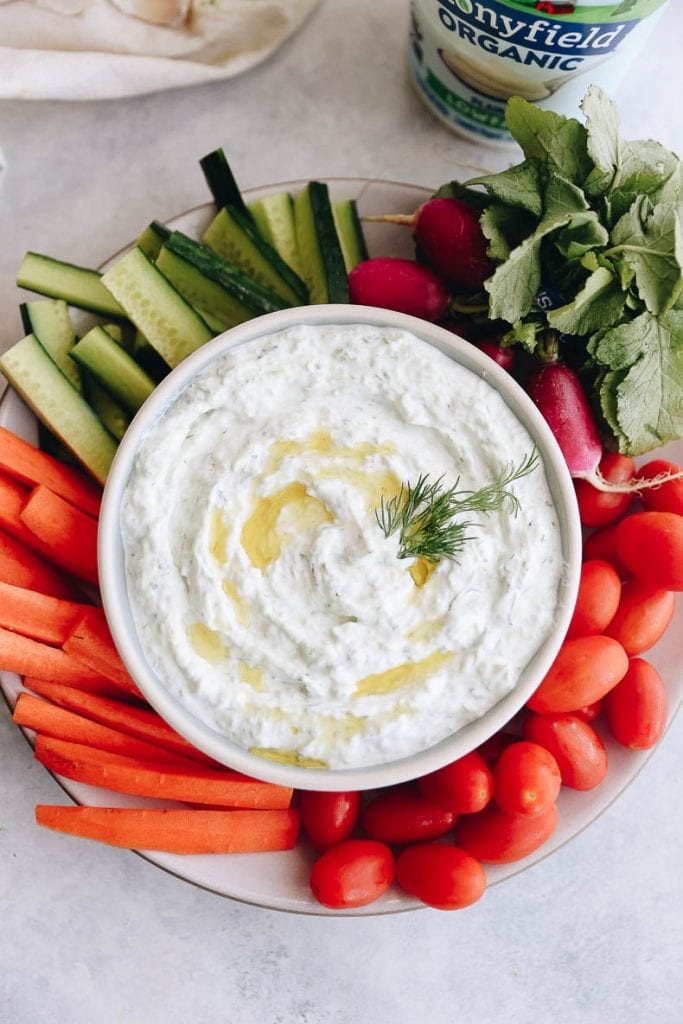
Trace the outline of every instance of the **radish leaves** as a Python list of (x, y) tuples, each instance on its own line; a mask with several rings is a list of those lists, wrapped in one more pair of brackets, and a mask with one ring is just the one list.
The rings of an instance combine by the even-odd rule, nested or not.
[(503, 344), (521, 344), (527, 351), (544, 357), (557, 349), (557, 336), (569, 363), (579, 369), (595, 411), (600, 417), (606, 445), (633, 456), (683, 435), (683, 230), (681, 224), (683, 169), (677, 156), (655, 141), (630, 141), (620, 138), (617, 107), (598, 87), (591, 86), (581, 105), (586, 124), (537, 107), (518, 97), (510, 98), (506, 110), (507, 125), (524, 152), (524, 161), (504, 171), (446, 187), (471, 195), (473, 186), (485, 189), (480, 226), (489, 243), (488, 256), (498, 265), (484, 285), (489, 297), (489, 316), (510, 325)]

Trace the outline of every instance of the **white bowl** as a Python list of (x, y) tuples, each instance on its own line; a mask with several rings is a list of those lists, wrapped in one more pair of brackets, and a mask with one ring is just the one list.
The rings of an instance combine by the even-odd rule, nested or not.
[[(424, 775), (468, 753), (505, 725), (521, 709), (553, 661), (565, 635), (575, 604), (581, 565), (581, 530), (573, 485), (563, 457), (542, 415), (514, 379), (474, 346), (442, 328), (413, 317), (381, 309), (349, 305), (316, 305), (274, 312), (229, 330), (191, 355), (160, 384), (135, 417), (119, 447), (106, 484), (99, 524), (98, 557), (102, 601), (114, 640), (125, 665), (147, 700), (178, 733), (215, 760), (257, 778), (296, 788), (333, 791), (354, 789), (366, 790), (398, 783)], [(128, 596), (120, 521), (121, 504), (138, 449), (151, 427), (194, 378), (230, 349), (299, 324), (313, 325), (356, 324), (406, 330), (434, 346), (493, 386), (536, 443), (557, 513), (565, 568), (560, 586), (554, 626), (521, 674), (515, 687), (486, 713), (437, 744), (406, 758), (367, 767), (330, 770), (279, 763), (255, 755), (192, 714), (169, 690), (148, 663), (138, 638)]]

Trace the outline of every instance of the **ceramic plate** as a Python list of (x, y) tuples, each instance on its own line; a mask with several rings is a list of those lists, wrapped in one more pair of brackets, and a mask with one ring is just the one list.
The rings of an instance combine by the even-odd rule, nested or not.
[[(273, 909), (309, 914), (334, 915), (340, 912), (324, 910), (311, 895), (308, 880), (313, 855), (302, 840), (294, 850), (281, 853), (186, 856), (140, 851), (147, 860), (183, 880), (227, 897)], [(609, 774), (597, 789), (588, 793), (563, 789), (559, 800), (560, 816), (555, 834), (538, 852), (510, 865), (487, 867), (489, 885), (499, 884), (548, 856), (594, 821), (619, 795), (645, 765), (652, 751), (634, 752), (619, 747), (603, 734), (609, 756)], [(329, 182), (333, 199), (356, 197), (360, 214), (411, 212), (429, 195), (428, 190), (408, 184), (354, 179), (336, 179)], [(679, 596), (673, 623), (657, 646), (647, 656), (665, 679), (669, 691), (671, 720), (683, 698), (683, 672), (678, 639), (683, 631), (683, 607)], [(364, 227), (370, 255), (413, 256), (412, 236), (409, 228), (371, 222)], [(58, 782), (76, 803), (100, 806), (154, 806), (157, 801), (129, 798), (57, 777)], [(36, 421), (15, 393), (9, 389), (0, 403), (0, 423), (34, 442), (37, 437)], [(416, 909), (421, 906), (394, 886), (379, 900), (368, 907), (344, 912), (345, 916), (381, 915)], [(178, 216), (168, 224), (198, 237), (213, 215), (213, 206), (208, 204)], [(2, 672), (0, 686), (11, 708), (21, 688), (18, 677)], [(278, 183), (245, 193), (248, 200), (282, 190), (297, 191), (305, 182)], [(661, 449), (659, 453), (683, 465), (683, 440)], [(104, 266), (116, 260), (117, 253)]]

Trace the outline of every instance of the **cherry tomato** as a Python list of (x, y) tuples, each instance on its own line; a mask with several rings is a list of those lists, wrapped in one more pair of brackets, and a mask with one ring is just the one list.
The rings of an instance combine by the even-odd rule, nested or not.
[(646, 511), (627, 516), (617, 527), (617, 548), (620, 558), (636, 578), (661, 588), (677, 591), (683, 590), (683, 516), (668, 512)]
[(354, 791), (332, 792), (300, 791), (299, 798), (299, 805), (301, 825), (315, 850), (321, 851), (351, 836), (358, 819), (360, 811), (361, 793)]
[[(575, 487), (581, 522), (587, 527), (600, 527), (615, 522), (623, 516), (634, 499), (634, 493), (618, 493), (601, 491), (585, 480), (576, 480)], [(636, 469), (634, 460), (627, 456), (614, 453), (605, 453), (601, 458), (598, 469), (605, 479), (613, 483), (623, 483), (633, 479)]]
[(451, 830), (457, 819), (457, 814), (424, 800), (416, 788), (409, 786), (402, 786), (382, 791), (368, 803), (361, 816), (361, 826), (371, 838), (387, 843), (407, 843), (438, 838)]
[(486, 886), (486, 875), (481, 863), (461, 848), (443, 844), (428, 843), (406, 847), (398, 857), (396, 868), (397, 881), (404, 890), (424, 903), (436, 909), (449, 910), (461, 909), (474, 903), (482, 896)]
[(350, 272), (348, 278), (351, 302), (389, 309), (419, 317), (428, 321), (438, 321), (445, 312), (450, 298), (448, 290), (438, 275), (428, 267), (411, 260), (394, 257), (375, 257), (357, 264)]
[(622, 679), (628, 668), (628, 657), (622, 646), (611, 637), (598, 635), (570, 639), (565, 641), (549, 670), (537, 689), (527, 702), (527, 708), (540, 713), (572, 712), (600, 699)]
[(584, 721), (589, 723), (595, 720), (600, 714), (602, 707), (602, 700), (598, 700), (592, 703), (574, 711), (573, 714)]
[(607, 772), (607, 754), (603, 742), (593, 728), (577, 715), (570, 714), (540, 715), (531, 713), (524, 722), (524, 735), (527, 739), (544, 747), (554, 758), (558, 766), (563, 784), (577, 790), (590, 790), (601, 782)]
[(320, 855), (312, 867), (310, 881), (312, 891), (318, 901), (328, 908), (337, 909), (364, 906), (378, 899), (392, 883), (395, 873), (395, 864), (392, 852), (386, 844), (370, 839), (348, 839), (329, 848)]
[(668, 703), (666, 687), (655, 667), (644, 659), (633, 657), (626, 675), (605, 700), (605, 712), (612, 736), (622, 745), (632, 749), (647, 749), (655, 745), (662, 735), (666, 727)]
[(650, 648), (660, 639), (670, 622), (674, 612), (675, 597), (673, 592), (636, 580), (623, 583), (621, 598), (616, 614), (605, 629), (605, 633), (620, 642), (629, 656), (641, 654)]
[(473, 751), (453, 762), (419, 779), (418, 788), (424, 799), (456, 813), (472, 813), (481, 810), (489, 801), (493, 794), (493, 776), (485, 760), (479, 752)]
[(538, 815), (509, 815), (501, 809), (493, 800), (483, 811), (472, 815), (462, 815), (456, 827), (456, 844), (484, 863), (507, 863), (521, 859), (532, 853), (550, 838), (557, 824), (557, 806), (552, 804)]
[(519, 736), (511, 732), (501, 730), (490, 737), (479, 746), (477, 750), (489, 768), (493, 768), (503, 750), (512, 743), (518, 740)]
[[(678, 477), (655, 487), (644, 489), (641, 493), (641, 499), (646, 510), (668, 512), (683, 515), (683, 477)], [(638, 479), (644, 479), (648, 480), (663, 474), (669, 473), (673, 474), (681, 472), (683, 468), (666, 459), (655, 459), (642, 466), (637, 473)]]
[(622, 580), (629, 578), (631, 574), (618, 555), (616, 542), (617, 528), (618, 524), (613, 524), (598, 529), (589, 535), (584, 542), (583, 549), (583, 561), (594, 560), (604, 560), (612, 565)]
[(583, 562), (581, 574), (575, 610), (567, 632), (567, 638), (597, 634), (603, 632), (617, 611), (621, 594), (621, 582), (617, 573), (611, 564), (603, 560), (594, 559)]
[(500, 756), (494, 769), (494, 798), (499, 807), (508, 814), (519, 814), (536, 815), (543, 812), (556, 801), (561, 787), (561, 777), (559, 768), (555, 759), (547, 749), (536, 743), (523, 740), (510, 745)]

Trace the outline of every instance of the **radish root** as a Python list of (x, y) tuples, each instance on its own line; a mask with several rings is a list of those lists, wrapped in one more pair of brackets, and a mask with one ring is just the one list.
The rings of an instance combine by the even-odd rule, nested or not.
[(402, 214), (398, 213), (394, 214), (374, 215), (363, 215), (360, 219), (364, 222), (381, 222), (409, 226), (414, 226), (417, 218), (417, 212), (413, 214)]
[(639, 478), (637, 475), (630, 480), (621, 482), (610, 482), (596, 469), (591, 472), (577, 478), (584, 480), (598, 490), (608, 493), (630, 493), (637, 494), (645, 490), (659, 487), (668, 482), (683, 477), (683, 469), (676, 472), (665, 472), (651, 478)]

